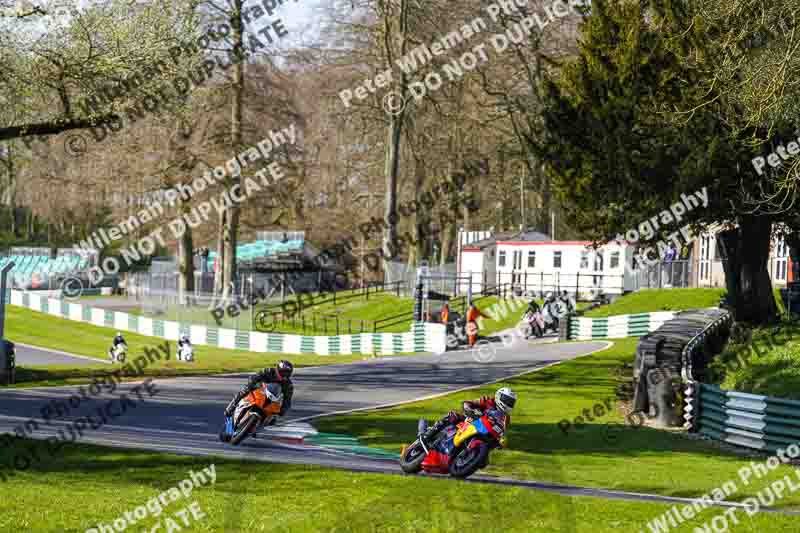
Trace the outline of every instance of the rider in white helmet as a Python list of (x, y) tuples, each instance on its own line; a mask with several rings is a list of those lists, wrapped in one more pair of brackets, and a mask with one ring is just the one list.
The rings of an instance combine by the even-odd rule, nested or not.
[(126, 346), (125, 347), (127, 348), (127, 344), (123, 337), (121, 332), (118, 331), (112, 342), (112, 350), (116, 349), (117, 346), (121, 344)]
[(452, 411), (433, 425), (429, 427), (421, 437), (426, 443), (440, 431), (446, 427), (452, 425), (462, 422), (466, 415), (475, 417), (481, 416), (487, 411), (493, 409), (501, 411), (505, 416), (505, 423), (507, 428), (510, 423), (510, 414), (516, 404), (517, 396), (510, 387), (502, 387), (496, 391), (493, 399), (485, 396), (473, 401), (464, 401), (463, 406), (464, 416), (454, 411)]
[(178, 347), (180, 348), (184, 346), (185, 345), (190, 346), (191, 344), (189, 337), (190, 336), (186, 334), (182, 334), (179, 339), (178, 342)]

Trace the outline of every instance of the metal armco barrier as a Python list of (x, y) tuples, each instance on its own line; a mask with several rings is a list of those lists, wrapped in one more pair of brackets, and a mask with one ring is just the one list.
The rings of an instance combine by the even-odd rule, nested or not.
[(791, 444), (800, 443), (800, 401), (723, 390), (716, 386), (693, 381), (688, 383), (685, 393), (686, 406), (685, 411), (686, 427), (712, 439), (748, 448), (774, 452)]

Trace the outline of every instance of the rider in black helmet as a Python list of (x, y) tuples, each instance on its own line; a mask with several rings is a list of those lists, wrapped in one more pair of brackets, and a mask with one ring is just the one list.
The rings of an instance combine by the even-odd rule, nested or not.
[(281, 385), (283, 396), (283, 402), (279, 415), (284, 416), (291, 406), (291, 401), (293, 393), (293, 385), (290, 378), (293, 372), (293, 364), (286, 360), (280, 360), (275, 368), (266, 368), (250, 377), (248, 384), (243, 387), (234, 397), (225, 410), (225, 417), (231, 417), (241, 399), (258, 387), (260, 383), (277, 383)]

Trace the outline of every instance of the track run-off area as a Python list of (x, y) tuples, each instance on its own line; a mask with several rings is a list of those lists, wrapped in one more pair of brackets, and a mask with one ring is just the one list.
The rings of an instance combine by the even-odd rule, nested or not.
[[(277, 426), (260, 431), (258, 437), (235, 447), (221, 443), (218, 438), (223, 408), (247, 380), (247, 373), (196, 377), (154, 379), (153, 395), (144, 394), (144, 401), (98, 429), (85, 431), (78, 442), (134, 449), (142, 449), (194, 456), (215, 456), (241, 460), (312, 465), (356, 471), (403, 475), (395, 458), (378, 454), (363, 454), (304, 442), (303, 434), (313, 432), (314, 418), (404, 404), (499, 382), (609, 348), (611, 341), (557, 343), (548, 338), (537, 341), (518, 341), (510, 346), (495, 345), (489, 360), (466, 350), (437, 354), (378, 358), (356, 363), (300, 368), (294, 373), (295, 392), (291, 413)], [(41, 421), (41, 409), (54, 400), (64, 402), (76, 394), (76, 386), (7, 389), (0, 391), (0, 433), (10, 432), (33, 417)], [(694, 499), (503, 478), (477, 474), (469, 482), (511, 485), (565, 495), (666, 503), (690, 503)], [(121, 383), (116, 390), (83, 399), (79, 406), (64, 416), (39, 426), (30, 436), (37, 439), (53, 437), (76, 420), (127, 394), (137, 400), (134, 389), (140, 382)], [(72, 356), (66, 353), (19, 345), (18, 364), (66, 363)], [(800, 512), (764, 508), (763, 511), (796, 514)], [(71, 363), (95, 362), (77, 355)], [(742, 507), (736, 503), (719, 502), (720, 507)]]

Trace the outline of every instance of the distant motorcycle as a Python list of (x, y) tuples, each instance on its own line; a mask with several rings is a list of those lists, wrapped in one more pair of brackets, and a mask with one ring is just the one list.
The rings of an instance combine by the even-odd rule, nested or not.
[(283, 399), (283, 393), (280, 385), (276, 383), (262, 383), (260, 387), (255, 389), (242, 399), (237, 406), (232, 417), (226, 421), (226, 425), (220, 434), (220, 441), (229, 442), (233, 445), (237, 445), (249, 436), (254, 435), (260, 427), (273, 424), (281, 410)]
[(108, 354), (112, 362), (124, 363), (126, 358), (127, 352), (127, 345), (123, 344), (120, 344), (115, 347), (110, 348)]
[(181, 361), (192, 362), (193, 360), (193, 346), (190, 344), (184, 344), (178, 348), (176, 356), (177, 360)]
[(544, 304), (542, 308), (542, 315), (544, 323), (544, 329), (545, 333), (551, 330), (558, 333), (560, 319), (567, 314), (566, 306), (558, 300)]
[(545, 327), (544, 319), (541, 312), (537, 310), (535, 313), (527, 312), (523, 318), (524, 327), (526, 332), (526, 339), (533, 336), (540, 338), (544, 335)]

